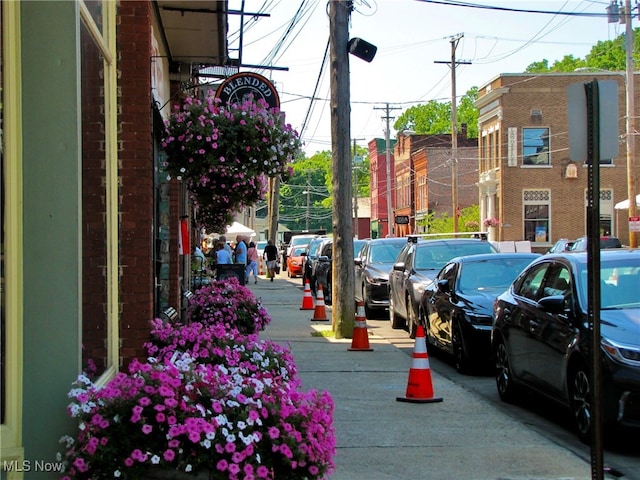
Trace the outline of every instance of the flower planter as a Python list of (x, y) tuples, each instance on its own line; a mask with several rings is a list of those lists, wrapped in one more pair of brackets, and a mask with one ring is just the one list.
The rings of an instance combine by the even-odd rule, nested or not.
[(144, 476), (146, 480), (217, 480), (223, 477), (216, 477), (212, 471), (201, 471), (197, 473), (186, 472), (174, 470), (158, 468), (150, 468)]

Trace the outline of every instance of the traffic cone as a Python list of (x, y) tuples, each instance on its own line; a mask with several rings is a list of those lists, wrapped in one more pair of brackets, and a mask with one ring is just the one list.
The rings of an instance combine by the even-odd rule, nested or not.
[(323, 290), (321, 284), (318, 284), (316, 299), (316, 304), (314, 312), (314, 316), (309, 320), (316, 321), (328, 321), (325, 306)]
[(308, 283), (308, 279), (305, 283), (304, 293), (302, 301), (302, 306), (299, 308), (302, 310), (312, 310), (314, 309), (313, 300), (311, 293), (309, 281)]
[(261, 259), (258, 261), (259, 265), (259, 273), (258, 271), (259, 276), (263, 276), (264, 274), (263, 265), (264, 261), (265, 260)]
[(431, 375), (426, 344), (426, 338), (423, 326), (418, 326), (415, 338), (415, 343), (411, 367), (409, 371), (408, 383), (405, 397), (396, 397), (397, 401), (416, 403), (426, 403), (441, 402), (443, 398), (438, 398), (434, 397)]
[(364, 310), (364, 305), (362, 301), (357, 301), (357, 309), (354, 323), (354, 327), (351, 347), (347, 349), (350, 351), (374, 351), (370, 347), (366, 322), (366, 318)]

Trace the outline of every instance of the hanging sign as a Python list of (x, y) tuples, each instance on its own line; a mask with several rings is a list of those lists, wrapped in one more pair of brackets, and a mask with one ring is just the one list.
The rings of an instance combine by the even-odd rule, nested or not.
[(271, 108), (280, 108), (280, 102), (278, 94), (272, 83), (266, 78), (258, 74), (246, 72), (231, 75), (217, 88), (215, 97), (220, 99), (224, 103), (242, 103), (248, 99), (251, 94), (255, 100), (260, 99), (264, 99)]

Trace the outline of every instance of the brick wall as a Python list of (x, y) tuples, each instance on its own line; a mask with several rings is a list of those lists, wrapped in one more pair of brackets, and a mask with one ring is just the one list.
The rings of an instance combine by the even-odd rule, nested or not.
[(121, 315), (120, 320), (121, 360), (125, 367), (134, 356), (144, 356), (143, 343), (149, 338), (149, 323), (153, 316), (153, 294), (154, 290), (152, 224), (154, 218), (153, 199), (153, 147), (151, 130), (151, 90), (150, 67), (151, 45), (151, 3), (147, 1), (128, 1), (119, 3), (117, 31), (119, 110), (118, 118), (120, 195), (120, 289)]

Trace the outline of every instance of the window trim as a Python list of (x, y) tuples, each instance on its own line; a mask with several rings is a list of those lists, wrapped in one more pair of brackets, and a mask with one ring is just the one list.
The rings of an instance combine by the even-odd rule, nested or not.
[(21, 101), (22, 97), (20, 77), (21, 67), (21, 55), (20, 2), (2, 2), (2, 58), (4, 63), (2, 84), (3, 90), (3, 159), (5, 171), (5, 182), (2, 189), (5, 196), (5, 259), (5, 311), (6, 315), (5, 346), (6, 358), (11, 360), (6, 363), (5, 422), (0, 427), (2, 446), (0, 453), (2, 460), (21, 460), (25, 457), (22, 445), (22, 379), (23, 361), (22, 357), (23, 337), (23, 279), (22, 266), (24, 255), (23, 248), (23, 227), (22, 204), (23, 189), (22, 172), (22, 118)]

